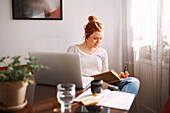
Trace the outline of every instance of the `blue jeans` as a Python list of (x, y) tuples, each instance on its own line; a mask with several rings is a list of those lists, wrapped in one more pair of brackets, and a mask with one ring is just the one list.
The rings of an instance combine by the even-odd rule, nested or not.
[(135, 94), (135, 99), (136, 97), (139, 89), (140, 83), (140, 82), (137, 78), (131, 77), (127, 77), (129, 78), (126, 78), (118, 82), (114, 83), (111, 84), (117, 86), (118, 86), (121, 91), (124, 92)]

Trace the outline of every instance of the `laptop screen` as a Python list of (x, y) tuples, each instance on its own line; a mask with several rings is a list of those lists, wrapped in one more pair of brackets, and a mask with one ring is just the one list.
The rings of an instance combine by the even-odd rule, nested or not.
[(51, 85), (55, 85), (55, 86), (60, 83), (73, 83), (75, 84), (77, 89), (81, 89), (83, 88), (82, 81), (81, 69), (80, 58), (78, 54), (70, 53), (66, 53), (48, 52), (37, 52), (33, 51), (35, 52), (29, 52), (29, 56), (31, 57), (35, 57), (39, 59), (39, 60), (34, 63), (40, 63), (49, 67), (49, 69), (42, 69), (34, 73), (35, 75), (35, 82), (38, 84)]

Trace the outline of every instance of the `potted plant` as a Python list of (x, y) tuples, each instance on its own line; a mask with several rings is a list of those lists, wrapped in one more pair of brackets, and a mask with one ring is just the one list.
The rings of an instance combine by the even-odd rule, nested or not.
[(8, 57), (10, 56), (5, 56), (0, 59), (0, 64), (5, 65), (5, 67), (1, 67), (0, 72), (0, 97), (1, 103), (0, 108), (3, 110), (9, 110), (7, 111), (13, 110), (11, 111), (17, 110), (23, 108), (27, 103), (27, 99), (26, 101), (25, 96), (27, 88), (28, 85), (33, 83), (33, 82), (30, 78), (34, 77), (33, 76), (33, 72), (39, 70), (43, 68), (47, 68), (48, 67), (41, 64), (33, 63), (35, 61), (39, 59), (32, 57), (23, 59), (27, 62), (26, 63), (25, 65), (21, 64), (20, 58), (21, 58), (20, 56)]

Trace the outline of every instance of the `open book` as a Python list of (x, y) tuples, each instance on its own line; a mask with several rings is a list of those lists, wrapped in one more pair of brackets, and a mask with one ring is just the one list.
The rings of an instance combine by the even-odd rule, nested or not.
[(117, 73), (113, 70), (109, 70), (111, 71), (107, 71), (99, 74), (89, 76), (92, 77), (94, 77), (94, 79), (99, 79), (105, 81), (103, 82), (112, 83), (117, 82), (123, 80), (119, 77), (118, 73)]
[(106, 90), (102, 90), (100, 95), (95, 96), (93, 95), (92, 94), (91, 89), (89, 89), (87, 90), (78, 96), (73, 100), (76, 102), (83, 102), (81, 101), (85, 102), (85, 104), (83, 103), (84, 105), (88, 105), (92, 104), (93, 105), (95, 104), (99, 106), (103, 106), (111, 108), (126, 110), (129, 110), (132, 104), (135, 97), (135, 94), (128, 93), (119, 91), (111, 91), (107, 89)]

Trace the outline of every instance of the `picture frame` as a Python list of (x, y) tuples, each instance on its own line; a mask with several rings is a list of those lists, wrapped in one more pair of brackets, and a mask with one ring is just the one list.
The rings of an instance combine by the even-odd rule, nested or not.
[(62, 0), (12, 0), (12, 14), (13, 19), (18, 19), (35, 20), (61, 20), (63, 19), (62, 10)]

